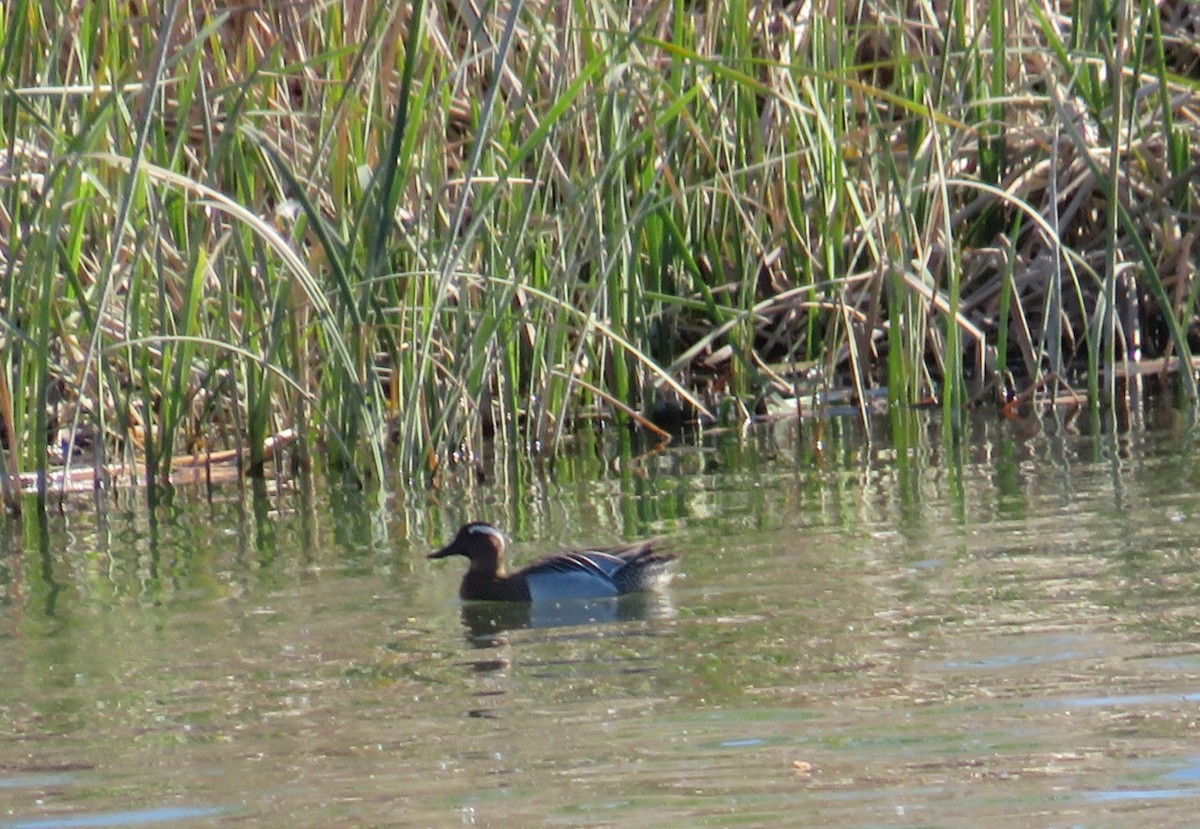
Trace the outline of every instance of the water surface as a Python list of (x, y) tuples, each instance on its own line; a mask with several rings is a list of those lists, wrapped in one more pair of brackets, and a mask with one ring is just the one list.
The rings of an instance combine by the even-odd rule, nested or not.
[[(318, 484), (176, 489), (150, 508), (144, 491), (70, 502), (62, 512), (11, 519), (1, 536), (0, 826), (282, 825), (525, 826), (1161, 826), (1193, 823), (1200, 789), (1197, 559), (1199, 451), (1181, 433), (1146, 431), (1114, 436), (985, 420), (973, 424), (963, 450), (947, 452), (936, 424), (916, 420), (870, 434), (836, 420), (817, 439), (811, 425), (779, 424), (645, 455), (605, 438), (533, 467), (498, 460), (485, 484), (468, 478), (437, 490), (386, 496)], [(519, 559), (571, 544), (666, 534), (686, 554), (676, 586), (664, 596), (567, 612), (476, 613), (454, 599), (462, 561), (428, 562), (423, 557), (473, 517), (508, 528)]]

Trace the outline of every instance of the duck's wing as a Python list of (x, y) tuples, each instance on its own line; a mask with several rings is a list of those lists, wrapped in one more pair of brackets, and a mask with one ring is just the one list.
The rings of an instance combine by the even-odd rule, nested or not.
[(524, 578), (529, 587), (531, 597), (533, 601), (607, 597), (616, 596), (620, 592), (614, 576), (628, 564), (628, 559), (603, 551), (572, 551), (546, 557), (534, 562), (515, 574)]
[(650, 539), (603, 549), (565, 552), (539, 559), (514, 575), (523, 578), (533, 601), (610, 597), (665, 586), (671, 579), (678, 554), (658, 549), (659, 539)]

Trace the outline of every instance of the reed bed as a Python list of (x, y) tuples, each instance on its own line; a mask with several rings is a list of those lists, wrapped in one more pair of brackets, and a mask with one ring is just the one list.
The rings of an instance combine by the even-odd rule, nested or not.
[(529, 452), (554, 451), (582, 418), (607, 417), (651, 429), (672, 417), (710, 422), (810, 407), (848, 388), (864, 414), (878, 392), (897, 410), (933, 400), (946, 408), (948, 425), (974, 400), (1027, 400), (1069, 382), (1095, 407), (1112, 405), (1131, 366), (1152, 357), (1174, 366), (1181, 396), (1195, 401), (1200, 13), (1186, 0), (1090, 2), (632, 2), (319, 2), (118, 4), (14, 1), (0, 15), (0, 180), (0, 440), (0, 482), (11, 505), (19, 472), (44, 472), (70, 462), (138, 469), (149, 481), (164, 478), (179, 455), (233, 448), (255, 469), (271, 436), (295, 430), (301, 459), (316, 446), (348, 474), (384, 476), (390, 463), (419, 481), (445, 463), (478, 458), (489, 438)]

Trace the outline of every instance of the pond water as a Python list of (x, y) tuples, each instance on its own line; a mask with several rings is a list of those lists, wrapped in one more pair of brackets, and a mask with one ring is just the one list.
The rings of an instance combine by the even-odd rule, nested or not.
[[(1200, 448), (1188, 433), (1167, 429), (1086, 435), (1064, 422), (974, 421), (960, 451), (947, 452), (937, 421), (916, 415), (861, 428), (851, 421), (776, 424), (642, 455), (613, 437), (585, 441), (570, 455), (534, 466), (498, 459), (486, 483), (467, 477), (435, 489), (388, 497), (318, 484), (178, 487), (149, 508), (145, 491), (71, 500), (62, 511), (11, 518), (0, 535), (0, 827), (62, 827), (184, 825), (543, 826), (1160, 826), (1194, 824), (1200, 797), (1200, 567)], [(501, 619), (460, 605), (455, 596), (464, 561), (423, 558), (473, 517), (507, 528), (517, 562), (564, 546), (663, 534), (685, 554), (678, 579), (662, 596), (572, 613), (527, 610)]]

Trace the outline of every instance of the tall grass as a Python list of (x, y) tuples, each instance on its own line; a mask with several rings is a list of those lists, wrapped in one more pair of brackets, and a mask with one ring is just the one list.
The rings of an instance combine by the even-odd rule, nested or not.
[(729, 419), (812, 400), (814, 388), (853, 387), (866, 418), (872, 389), (886, 386), (893, 407), (941, 400), (950, 427), (971, 399), (1081, 382), (1096, 406), (1113, 404), (1122, 365), (1145, 356), (1177, 357), (1181, 393), (1196, 399), (1189, 329), (1196, 325), (1197, 105), (1196, 12), (1188, 3), (978, 3), (709, 3), (460, 3), (279, 4), (256, 7), (171, 3), (149, 17), (128, 16), (127, 6), (16, 1), (4, 7), (0, 32), (0, 135), (4, 149), (0, 203), (0, 426), (5, 450), (0, 479), (11, 501), (16, 472), (45, 471), (89, 445), (96, 470), (121, 461), (152, 480), (165, 476), (179, 454), (237, 446), (257, 465), (267, 436), (294, 427), (351, 476), (384, 475), (391, 456), (408, 479), (423, 480), (445, 462), (478, 459), (489, 436), (535, 452), (556, 447), (581, 417), (611, 417), (651, 429), (656, 412)]

